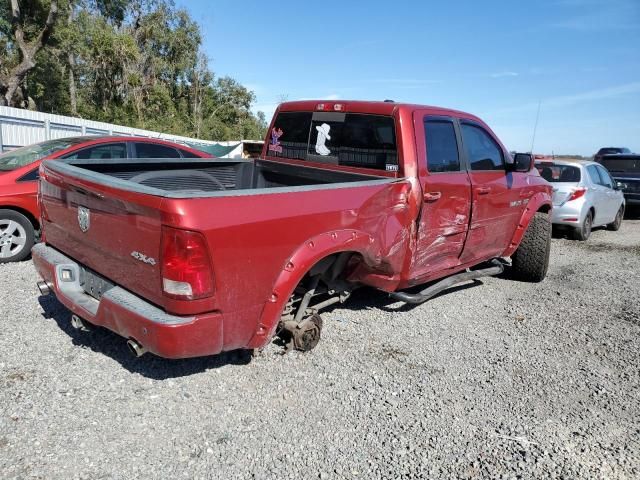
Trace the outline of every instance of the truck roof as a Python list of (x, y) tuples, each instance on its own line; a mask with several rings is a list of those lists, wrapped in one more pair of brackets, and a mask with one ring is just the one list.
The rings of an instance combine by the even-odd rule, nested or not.
[[(351, 100), (326, 100), (318, 99), (316, 100), (308, 100), (284, 102), (279, 107), (279, 111), (314, 111), (318, 110), (352, 112), (365, 113), (383, 115), (391, 115), (398, 111), (405, 111), (412, 112), (416, 110), (426, 110), (435, 115), (445, 115), (457, 117), (463, 117), (475, 120), (484, 124), (477, 116), (462, 111), (435, 106), (405, 103), (399, 103), (391, 101), (373, 101)], [(341, 105), (340, 110), (334, 108), (335, 105)], [(320, 105), (324, 105), (322, 109), (317, 108)]]

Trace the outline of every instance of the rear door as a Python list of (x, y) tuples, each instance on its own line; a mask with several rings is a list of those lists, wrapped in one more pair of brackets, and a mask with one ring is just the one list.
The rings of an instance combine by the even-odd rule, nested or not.
[(464, 119), (459, 122), (465, 154), (469, 168), (469, 175), (472, 187), (472, 215), (470, 229), (462, 258), (462, 264), (476, 259), (483, 259), (501, 255), (509, 244), (530, 195), (528, 190), (518, 184), (523, 174), (506, 173), (506, 154), (496, 139), (483, 125)]
[(412, 265), (411, 278), (419, 278), (434, 272), (453, 267), (459, 264), (468, 229), (471, 210), (471, 186), (468, 174), (462, 161), (461, 148), (457, 123), (453, 118), (444, 116), (429, 116), (418, 110), (414, 115), (414, 121), (418, 154), (419, 175), (423, 196), (423, 203), (418, 227), (417, 246)]

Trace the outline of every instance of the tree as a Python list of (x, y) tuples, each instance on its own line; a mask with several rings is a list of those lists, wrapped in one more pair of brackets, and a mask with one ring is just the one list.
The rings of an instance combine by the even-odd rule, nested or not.
[[(216, 78), (201, 50), (202, 38), (200, 27), (185, 10), (176, 9), (170, 0), (34, 0), (18, 5), (17, 0), (12, 0), (10, 9), (5, 2), (0, 7), (0, 87), (12, 79), (13, 93), (7, 87), (1, 92), (6, 104), (155, 130), (200, 138), (222, 140), (261, 137), (266, 129), (265, 115), (255, 115), (250, 110), (256, 96), (231, 77)], [(17, 76), (18, 67), (26, 62), (30, 68)]]
[(47, 43), (51, 36), (58, 13), (58, 0), (51, 0), (46, 18), (42, 23), (38, 21), (45, 10), (38, 1), (28, 2), (26, 15), (22, 13), (18, 0), (10, 0), (10, 28), (12, 42), (4, 46), (9, 50), (10, 56), (8, 60), (15, 60), (13, 66), (2, 63), (0, 77), (0, 104), (7, 106), (28, 106), (28, 97), (23, 90), (25, 79), (28, 73), (36, 67), (36, 55)]

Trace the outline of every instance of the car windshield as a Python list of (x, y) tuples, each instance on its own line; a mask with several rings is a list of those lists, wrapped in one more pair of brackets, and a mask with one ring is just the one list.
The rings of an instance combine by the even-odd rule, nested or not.
[(536, 164), (536, 167), (543, 178), (549, 182), (553, 183), (564, 182), (576, 183), (580, 182), (581, 178), (580, 168), (574, 166), (549, 163), (543, 163), (541, 164)]
[(62, 139), (51, 140), (31, 145), (13, 150), (0, 155), (0, 171), (10, 171), (29, 164), (35, 161), (45, 157), (57, 151), (65, 149), (73, 145), (88, 141), (87, 138), (64, 138)]
[(606, 158), (602, 159), (601, 164), (611, 172), (620, 173), (640, 173), (640, 156), (626, 157), (621, 156), (616, 158)]

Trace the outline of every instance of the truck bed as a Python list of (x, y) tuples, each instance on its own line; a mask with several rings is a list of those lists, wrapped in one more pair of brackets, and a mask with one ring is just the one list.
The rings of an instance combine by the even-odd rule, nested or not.
[[(99, 280), (118, 286), (175, 315), (191, 315), (221, 310), (231, 318), (237, 309), (261, 309), (275, 279), (290, 256), (308, 241), (318, 236), (333, 244), (331, 233), (366, 239), (366, 248), (388, 260), (388, 250), (398, 251), (393, 258), (400, 263), (406, 249), (399, 245), (407, 240), (400, 227), (407, 222), (406, 192), (409, 187), (407, 180), (293, 165), (282, 162), (208, 159), (198, 160), (136, 160), (124, 159), (105, 162), (75, 161), (71, 164), (46, 160), (41, 166), (39, 197), (46, 243), (69, 258)], [(166, 227), (201, 232), (210, 248), (216, 285), (219, 293), (209, 298), (188, 301), (169, 298), (162, 293), (162, 232)], [(401, 267), (395, 264), (382, 269), (395, 271)]]
[(99, 161), (77, 160), (67, 163), (56, 161), (46, 162), (48, 168), (61, 173), (69, 173), (76, 177), (125, 190), (172, 198), (185, 198), (249, 194), (268, 189), (282, 189), (279, 191), (298, 191), (320, 186), (350, 184), (354, 182), (366, 182), (379, 180), (384, 183), (393, 180), (383, 176), (378, 177), (349, 172), (342, 172), (262, 160), (243, 160), (195, 159), (186, 161), (185, 159), (112, 159)]

